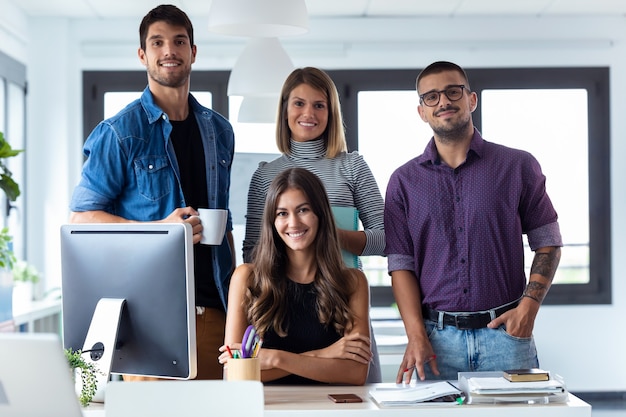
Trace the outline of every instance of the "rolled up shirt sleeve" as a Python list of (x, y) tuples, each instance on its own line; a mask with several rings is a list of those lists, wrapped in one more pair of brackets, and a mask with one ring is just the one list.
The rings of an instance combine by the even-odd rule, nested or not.
[(563, 247), (562, 239), (558, 222), (553, 222), (537, 228), (528, 232), (527, 235), (529, 245), (532, 251), (535, 251), (540, 248), (545, 247)]

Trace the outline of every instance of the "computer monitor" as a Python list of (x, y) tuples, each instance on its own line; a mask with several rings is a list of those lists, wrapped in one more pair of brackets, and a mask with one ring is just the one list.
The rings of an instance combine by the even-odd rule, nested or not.
[(70, 224), (61, 226), (63, 344), (65, 348), (92, 350), (88, 355), (103, 373), (109, 374), (107, 359), (112, 373), (147, 376), (175, 379), (190, 379), (196, 376), (195, 306), (192, 227), (185, 223), (149, 223), (115, 224), (102, 223), (98, 224)]

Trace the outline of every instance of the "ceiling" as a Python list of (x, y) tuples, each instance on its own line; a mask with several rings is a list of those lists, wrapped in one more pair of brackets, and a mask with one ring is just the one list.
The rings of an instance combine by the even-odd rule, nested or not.
[[(577, 16), (581, 15), (612, 16), (626, 16), (626, 1), (621, 0), (435, 0), (305, 0), (310, 18), (330, 18), (334, 17), (353, 18), (430, 16), (445, 17), (472, 16)], [(27, 15), (34, 17), (52, 16), (56, 17), (108, 19), (117, 18), (132, 18), (141, 19), (146, 12), (157, 5), (159, 1), (151, 0), (7, 0)], [(188, 13), (192, 19), (207, 16), (211, 0), (180, 0), (168, 1), (163, 2), (175, 4)]]

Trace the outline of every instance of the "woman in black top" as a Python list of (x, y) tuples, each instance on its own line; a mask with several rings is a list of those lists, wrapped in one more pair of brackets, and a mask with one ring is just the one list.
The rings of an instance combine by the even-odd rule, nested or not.
[(369, 285), (361, 270), (345, 267), (329, 202), (322, 184), (318, 177), (303, 168), (291, 168), (280, 173), (271, 184), (266, 199), (260, 240), (255, 249), (255, 264), (241, 264), (233, 274), (230, 286), (224, 345), (221, 349), (220, 362), (225, 363), (230, 359), (225, 346), (238, 350), (245, 330), (249, 324), (254, 325), (264, 341), (258, 356), (261, 363), (262, 381), (281, 383), (338, 383), (360, 385), (365, 383), (371, 358), (369, 324)]

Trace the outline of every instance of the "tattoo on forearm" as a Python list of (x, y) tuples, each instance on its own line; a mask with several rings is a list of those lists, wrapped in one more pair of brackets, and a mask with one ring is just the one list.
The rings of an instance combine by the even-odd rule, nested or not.
[(532, 299), (541, 304), (544, 298), (548, 291), (548, 287), (547, 286), (536, 281), (532, 281), (528, 283), (528, 284), (523, 294), (523, 297), (527, 297)]
[(531, 275), (536, 274), (540, 275), (545, 278), (548, 282), (547, 284), (537, 281), (530, 281), (524, 291), (523, 296), (530, 298), (541, 304), (547, 293), (554, 276), (560, 260), (560, 248), (553, 248), (548, 252), (536, 253), (533, 262), (531, 269)]
[(533, 260), (530, 273), (533, 274), (538, 274), (546, 278), (551, 282), (553, 280), (555, 272), (560, 260), (560, 248), (553, 248), (548, 252), (536, 253)]

